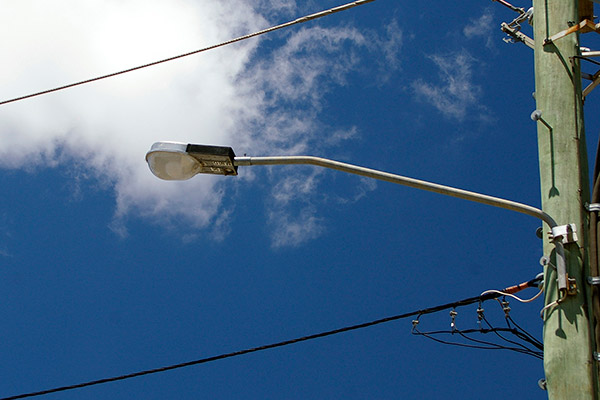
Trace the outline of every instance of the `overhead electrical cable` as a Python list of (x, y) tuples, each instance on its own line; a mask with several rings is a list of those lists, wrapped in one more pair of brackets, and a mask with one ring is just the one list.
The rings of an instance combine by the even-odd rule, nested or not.
[(523, 8), (517, 7), (505, 0), (493, 0), (491, 1), (497, 2), (506, 7), (520, 14), (524, 14), (525, 12), (525, 10)]
[[(499, 345), (495, 343), (477, 340), (467, 336), (466, 336), (465, 332), (458, 330), (454, 331), (456, 332), (446, 331), (422, 332), (415, 327), (412, 332), (414, 335), (423, 336), (436, 342), (447, 345), (486, 350), (508, 350), (523, 354), (529, 355), (539, 359), (543, 359), (543, 355), (536, 352), (519, 348), (510, 347)], [(471, 344), (444, 340), (434, 337), (433, 334), (456, 334), (461, 336), (466, 339), (481, 344)], [(492, 330), (471, 330), (471, 333), (476, 331), (479, 333), (485, 333), (496, 332), (496, 330), (511, 331), (505, 328), (495, 328)]]
[(522, 299), (512, 294), (501, 291), (493, 290), (489, 290), (482, 293), (482, 295), (484, 295), (488, 293), (496, 293), (513, 298), (520, 302), (524, 303), (528, 303), (533, 301), (540, 297), (544, 290), (540, 290), (536, 295), (529, 299)]
[(145, 370), (117, 376), (89, 381), (81, 383), (44, 390), (0, 398), (0, 400), (14, 400), (39, 396), (113, 382), (120, 381), (142, 376), (154, 374), (215, 361), (261, 351), (285, 346), (297, 343), (321, 338), (377, 325), (406, 318), (434, 313), (445, 310), (469, 305), (487, 300), (494, 299), (501, 296), (501, 294), (495, 293), (489, 293), (485, 295), (473, 297), (454, 302), (392, 316), (354, 325), (297, 338), (247, 349), (175, 364), (163, 367)]
[[(518, 342), (509, 339), (500, 334), (501, 329), (494, 329), (490, 322), (489, 322), (484, 315), (483, 319), (490, 328), (495, 330), (492, 332), (501, 339), (509, 343), (517, 346), (521, 348), (526, 352), (537, 353), (537, 352), (522, 344)], [(507, 331), (513, 334), (517, 337), (531, 344), (529, 340), (523, 338), (523, 337), (517, 329), (509, 326)], [(537, 350), (543, 350), (543, 346), (542, 348)]]
[[(440, 330), (423, 332), (418, 328), (420, 324), (420, 315), (413, 322), (412, 334), (425, 337), (442, 344), (471, 348), (490, 350), (508, 350), (523, 354), (529, 355), (539, 359), (543, 359), (543, 345), (521, 328), (517, 328), (516, 324), (512, 327), (509, 321), (510, 315), (509, 316), (510, 309), (507, 301), (500, 302), (505, 315), (507, 326), (506, 328), (500, 328), (494, 327), (486, 317), (481, 302), (477, 311), (479, 328), (473, 329), (458, 329), (456, 322), (456, 316), (459, 314), (452, 310), (450, 314), (451, 318), (451, 330)], [(485, 334), (493, 333), (498, 338), (502, 341), (510, 344), (511, 346), (490, 341), (476, 339), (469, 335), (474, 333)], [(464, 339), (463, 341), (458, 340), (450, 341), (437, 338), (435, 337), (443, 334), (450, 335)], [(501, 333), (509, 333), (520, 339), (523, 343), (514, 340), (510, 340)], [(481, 327), (481, 322), (486, 324), (488, 328)], [(473, 342), (476, 344), (464, 343), (464, 341)], [(527, 345), (534, 346), (532, 348)]]
[(376, 1), (374, 0), (359, 0), (350, 3), (298, 18), (294, 20), (239, 37), (223, 42), (186, 53), (174, 56), (153, 62), (131, 68), (85, 80), (46, 90), (14, 98), (8, 100), (0, 101), (0, 105), (3, 105), (47, 94), (109, 78), (172, 61), (228, 45), (268, 33), (294, 25), (299, 24), (326, 16), (368, 3)]
[(514, 325), (517, 330), (517, 336), (519, 336), (522, 340), (526, 341), (534, 346), (540, 350), (543, 350), (543, 343), (532, 335), (526, 331), (520, 326), (510, 317), (506, 319), (511, 321), (510, 322)]

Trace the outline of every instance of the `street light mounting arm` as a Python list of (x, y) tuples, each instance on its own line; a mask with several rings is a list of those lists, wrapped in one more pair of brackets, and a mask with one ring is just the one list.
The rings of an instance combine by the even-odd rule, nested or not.
[(403, 176), (314, 156), (279, 156), (257, 157), (236, 157), (232, 147), (199, 145), (171, 142), (158, 142), (153, 144), (150, 150), (146, 155), (146, 159), (152, 172), (159, 178), (167, 180), (186, 180), (200, 173), (227, 175), (237, 175), (238, 166), (267, 165), (312, 165), (336, 170), (402, 185), (509, 210), (532, 216), (545, 222), (552, 230), (553, 234), (551, 238), (555, 246), (557, 255), (557, 275), (558, 287), (562, 299), (567, 294), (567, 278), (565, 257), (561, 234), (555, 234), (558, 225), (554, 219), (542, 210), (532, 206), (496, 197), (429, 182)]
[(506, 209), (533, 216), (545, 222), (552, 228), (557, 226), (556, 221), (549, 215), (536, 207), (500, 198), (438, 184), (394, 174), (354, 165), (314, 156), (270, 156), (268, 157), (235, 157), (232, 163), (236, 166), (267, 165), (313, 165), (341, 171), (424, 190)]

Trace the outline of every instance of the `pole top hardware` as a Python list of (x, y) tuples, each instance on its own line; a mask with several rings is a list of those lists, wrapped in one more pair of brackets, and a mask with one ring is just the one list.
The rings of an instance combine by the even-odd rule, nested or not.
[(526, 11), (523, 9), (519, 9), (520, 15), (509, 23), (503, 22), (501, 25), (501, 30), (509, 36), (502, 39), (507, 43), (523, 42), (524, 44), (533, 49), (534, 47), (534, 40), (529, 37), (521, 32), (521, 23), (526, 21), (532, 26), (533, 20), (533, 15), (534, 11), (533, 6)]
[(544, 45), (550, 44), (557, 40), (580, 30), (583, 33), (592, 32), (590, 31), (600, 32), (600, 23), (595, 25), (593, 21), (586, 19), (577, 24), (575, 24), (567, 29), (559, 32), (544, 40)]

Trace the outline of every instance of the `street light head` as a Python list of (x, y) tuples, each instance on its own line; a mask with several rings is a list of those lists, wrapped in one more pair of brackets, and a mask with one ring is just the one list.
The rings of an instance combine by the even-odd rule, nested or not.
[(166, 180), (187, 180), (194, 176), (200, 168), (200, 163), (186, 152), (187, 144), (171, 142), (158, 142), (153, 144), (150, 150), (146, 155), (146, 160), (152, 173), (161, 179)]
[(146, 155), (146, 160), (152, 173), (158, 177), (165, 180), (186, 180), (200, 173), (227, 175), (237, 175), (237, 168), (233, 162), (235, 155), (233, 150), (229, 147), (197, 145), (173, 142), (155, 142)]

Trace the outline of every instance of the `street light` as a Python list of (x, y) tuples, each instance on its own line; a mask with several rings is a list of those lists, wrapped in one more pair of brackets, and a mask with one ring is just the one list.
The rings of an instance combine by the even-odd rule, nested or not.
[(542, 210), (528, 205), (500, 198), (407, 177), (318, 157), (308, 156), (236, 157), (232, 147), (198, 145), (172, 142), (158, 142), (153, 144), (151, 148), (146, 155), (146, 159), (153, 174), (162, 179), (169, 180), (186, 180), (200, 173), (227, 175), (237, 175), (237, 166), (268, 165), (312, 165), (341, 171), (446, 195), (518, 212), (538, 218), (547, 223), (552, 231), (551, 239), (555, 246), (557, 254), (557, 274), (558, 288), (561, 295), (561, 301), (567, 294), (567, 279), (565, 258), (562, 240), (569, 232), (569, 226), (559, 226), (553, 218)]
[(233, 160), (235, 155), (232, 149), (227, 147), (198, 145), (170, 142), (157, 142), (152, 145), (151, 150), (146, 154), (146, 159), (152, 172), (158, 177), (164, 180), (187, 180), (200, 173), (230, 175), (237, 175), (237, 166), (233, 165)]

